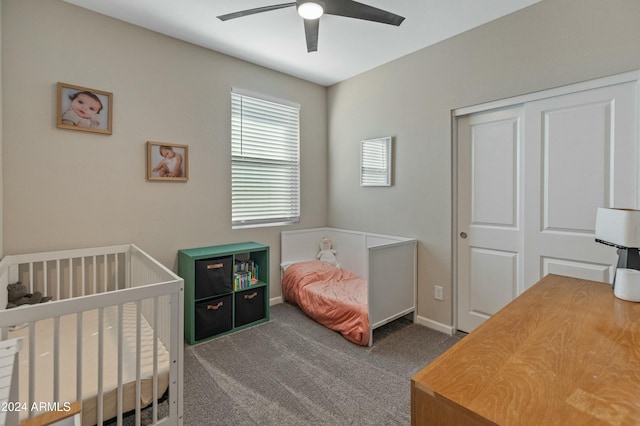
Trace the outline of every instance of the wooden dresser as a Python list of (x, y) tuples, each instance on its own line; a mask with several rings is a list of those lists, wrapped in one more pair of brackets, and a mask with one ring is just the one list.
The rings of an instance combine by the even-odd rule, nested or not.
[(415, 375), (411, 384), (411, 425), (583, 425), (640, 425), (640, 304), (616, 299), (609, 284), (555, 275), (548, 275)]

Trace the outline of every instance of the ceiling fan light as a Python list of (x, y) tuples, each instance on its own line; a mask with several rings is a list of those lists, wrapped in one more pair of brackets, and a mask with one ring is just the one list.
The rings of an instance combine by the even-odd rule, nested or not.
[(318, 3), (310, 1), (300, 4), (298, 7), (298, 12), (301, 17), (305, 19), (318, 19), (323, 15), (324, 11), (323, 7)]

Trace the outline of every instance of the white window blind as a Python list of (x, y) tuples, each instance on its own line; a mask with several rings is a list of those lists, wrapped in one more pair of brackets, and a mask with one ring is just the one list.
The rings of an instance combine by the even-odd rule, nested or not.
[(238, 227), (290, 223), (299, 223), (300, 208), (299, 171), (299, 107), (279, 103), (232, 92), (232, 121), (231, 125), (232, 141), (232, 226)]
[(391, 182), (391, 137), (362, 141), (361, 146), (361, 186), (390, 186)]

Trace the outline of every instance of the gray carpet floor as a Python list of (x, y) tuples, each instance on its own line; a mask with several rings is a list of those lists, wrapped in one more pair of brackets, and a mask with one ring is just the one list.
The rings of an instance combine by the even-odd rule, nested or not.
[(460, 339), (462, 335), (450, 336), (413, 323), (405, 319), (397, 320), (374, 331), (374, 346), (362, 347), (349, 342), (340, 335), (316, 323), (294, 306), (287, 303), (271, 306), (269, 322), (197, 345), (185, 346), (184, 365), (184, 425), (410, 425), (410, 380), (413, 375)]

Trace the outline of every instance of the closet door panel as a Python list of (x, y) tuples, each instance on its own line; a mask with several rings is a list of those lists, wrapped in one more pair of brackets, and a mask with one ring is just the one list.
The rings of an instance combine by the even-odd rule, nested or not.
[(459, 263), (458, 272), (458, 326), (461, 330), (474, 329), (515, 297), (522, 286), (522, 264), (521, 245), (522, 241), (521, 152), (521, 107), (505, 110), (478, 114), (459, 120), (458, 127), (459, 138), (458, 161), (459, 172), (457, 258)]
[(635, 83), (627, 83), (531, 102), (525, 105), (525, 191), (526, 195), (525, 204), (525, 287), (529, 287), (552, 270), (560, 271), (564, 274), (583, 278), (595, 277), (611, 283), (616, 256), (615, 249), (595, 243), (595, 215), (598, 207), (635, 207), (637, 202), (636, 153), (636, 127), (632, 124), (636, 113), (635, 96)]
[(500, 107), (457, 117), (456, 280), (457, 286), (457, 328), (469, 332), (548, 273), (612, 283), (617, 261), (616, 249), (595, 242), (595, 215), (598, 207), (638, 208), (639, 179), (638, 124), (638, 80), (634, 78), (620, 82), (603, 81), (602, 85), (576, 86), (549, 94), (535, 94), (522, 103), (507, 107), (504, 101)]
[[(471, 248), (471, 268), (473, 272), (470, 278), (469, 312), (476, 315), (488, 317), (495, 313), (517, 296), (518, 253), (503, 251), (475, 248)], [(491, 286), (491, 292), (486, 289), (488, 282)]]
[(471, 144), (472, 154), (471, 162), (472, 174), (472, 225), (491, 225), (501, 227), (516, 227), (517, 197), (517, 140), (514, 136), (517, 130), (517, 122), (513, 120), (473, 124)]
[(599, 263), (593, 263), (569, 261), (562, 259), (551, 258), (542, 256), (542, 275), (555, 274), (575, 277), (589, 280), (611, 282), (613, 269), (611, 265)]
[(542, 115), (542, 153), (541, 172), (543, 176), (542, 198), (543, 220), (543, 232), (592, 232), (594, 223), (594, 211), (609, 199), (610, 164), (611, 138), (610, 122), (611, 114), (611, 101), (602, 103), (544, 111)]

